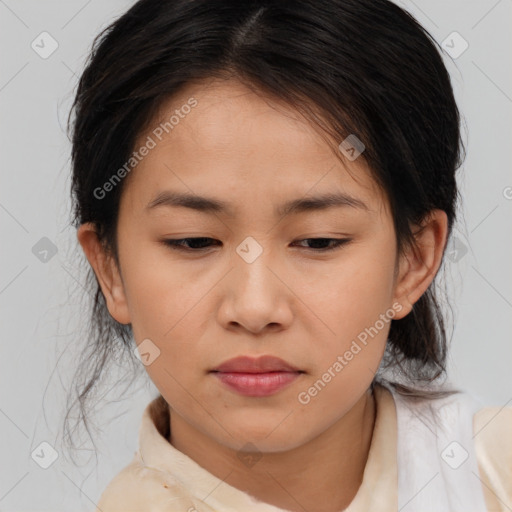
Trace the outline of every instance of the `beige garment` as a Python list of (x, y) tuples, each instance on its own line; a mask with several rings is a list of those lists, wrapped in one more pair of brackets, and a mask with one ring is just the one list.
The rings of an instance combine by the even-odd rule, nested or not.
[[(139, 433), (139, 448), (130, 464), (114, 477), (100, 497), (96, 512), (288, 512), (282, 509), (257, 500), (246, 493), (229, 485), (210, 473), (169, 443), (169, 411), (164, 398), (160, 396), (148, 404), (143, 415)], [(375, 393), (377, 412), (371, 445), (361, 484), (356, 495), (344, 512), (397, 512), (397, 426), (394, 400), (389, 390), (376, 384)], [(475, 447), (488, 512), (512, 512), (512, 408), (485, 407), (475, 414), (473, 423)]]

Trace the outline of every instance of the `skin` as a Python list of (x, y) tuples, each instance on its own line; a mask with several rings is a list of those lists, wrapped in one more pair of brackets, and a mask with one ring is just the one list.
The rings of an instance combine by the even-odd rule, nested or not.
[[(136, 343), (149, 338), (161, 354), (145, 369), (171, 407), (171, 443), (216, 476), (261, 500), (292, 511), (335, 512), (348, 506), (359, 488), (370, 447), (375, 418), (375, 400), (369, 388), (384, 352), (390, 325), (389, 321), (308, 404), (299, 403), (298, 394), (309, 389), (350, 346), (353, 340), (395, 304), (395, 319), (405, 317), (433, 280), (441, 262), (447, 234), (447, 216), (436, 209), (417, 232), (416, 246), (398, 259), (393, 222), (385, 194), (373, 180), (362, 157), (350, 161), (335, 153), (317, 131), (291, 108), (256, 93), (234, 80), (191, 84), (166, 103), (136, 145), (137, 149), (158, 125), (193, 97), (199, 102), (125, 178), (118, 223), (119, 268), (101, 248), (92, 225), (86, 223), (78, 229), (78, 239), (99, 280), (110, 314), (119, 322), (132, 325)], [(257, 356), (264, 354), (276, 355), (306, 372), (288, 386), (273, 396), (256, 398), (239, 395), (219, 382), (209, 371), (225, 360), (241, 355)], [(369, 210), (347, 206), (276, 217), (272, 209), (284, 201), (339, 190), (363, 200)], [(229, 202), (233, 214), (199, 212), (184, 208), (163, 206), (145, 211), (146, 205), (162, 190), (188, 192)], [(201, 253), (180, 252), (161, 243), (162, 238), (210, 237), (218, 242)], [(251, 264), (245, 261), (235, 250), (250, 235), (264, 250)], [(318, 252), (308, 238), (351, 238), (351, 242), (330, 252)], [(247, 442), (256, 446), (262, 458), (250, 468), (238, 456), (239, 451), (248, 451)]]

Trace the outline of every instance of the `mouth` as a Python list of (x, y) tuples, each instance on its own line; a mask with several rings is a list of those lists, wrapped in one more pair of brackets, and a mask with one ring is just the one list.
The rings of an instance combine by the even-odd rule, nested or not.
[(301, 370), (281, 359), (273, 356), (262, 356), (258, 358), (254, 358), (246, 356), (242, 356), (227, 361), (223, 363), (209, 372), (215, 377), (224, 385), (233, 391), (246, 396), (259, 397), (269, 396), (274, 394), (286, 387), (306, 372)]

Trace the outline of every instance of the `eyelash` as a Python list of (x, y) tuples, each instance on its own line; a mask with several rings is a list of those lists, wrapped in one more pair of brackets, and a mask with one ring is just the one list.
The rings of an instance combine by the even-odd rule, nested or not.
[[(162, 240), (163, 243), (171, 248), (171, 249), (186, 252), (200, 252), (210, 248), (209, 247), (197, 248), (196, 249), (184, 246), (183, 243), (192, 240), (215, 240), (207, 237), (194, 237), (196, 238), (173, 239), (166, 239)], [(309, 248), (305, 248), (314, 252), (321, 253), (330, 252), (339, 249), (351, 241), (352, 239), (348, 238), (342, 239), (327, 238), (322, 237), (318, 238), (310, 238), (299, 240), (299, 242), (306, 241), (311, 241), (326, 240), (334, 243), (334, 245), (328, 248), (319, 249)]]

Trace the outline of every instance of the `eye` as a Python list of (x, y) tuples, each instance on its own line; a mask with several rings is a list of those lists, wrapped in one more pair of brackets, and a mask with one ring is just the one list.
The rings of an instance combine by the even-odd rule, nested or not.
[[(198, 252), (203, 251), (211, 246), (211, 241), (218, 242), (217, 240), (206, 237), (194, 237), (196, 238), (172, 239), (164, 239), (162, 242), (166, 245), (175, 250), (179, 250), (187, 252)], [(325, 238), (310, 238), (297, 241), (300, 242), (307, 242), (317, 246), (317, 247), (304, 247), (315, 252), (326, 252), (335, 250), (348, 243), (352, 240), (348, 238), (343, 239)], [(326, 244), (327, 242), (327, 247), (322, 247)]]
[(352, 240), (348, 238), (343, 239), (325, 238), (309, 238), (298, 241), (301, 242), (306, 242), (313, 243), (313, 246), (317, 245), (324, 246), (327, 242), (327, 247), (314, 247), (310, 249), (317, 252), (323, 252), (332, 251), (339, 248), (344, 245), (350, 242)]
[[(209, 247), (209, 246), (205, 244), (209, 241), (215, 241), (214, 239), (206, 237), (198, 237), (194, 238), (174, 239), (167, 239), (163, 240), (163, 243), (169, 246), (173, 249), (178, 250), (193, 252), (198, 252), (205, 249)], [(187, 243), (191, 243), (192, 247), (190, 247), (183, 245)]]

